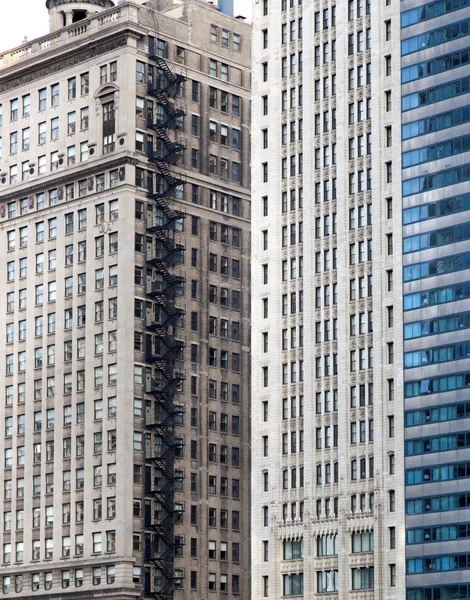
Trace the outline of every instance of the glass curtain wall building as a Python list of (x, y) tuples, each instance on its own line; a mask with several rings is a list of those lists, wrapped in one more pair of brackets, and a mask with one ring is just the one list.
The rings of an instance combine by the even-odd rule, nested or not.
[(470, 17), (469, 2), (463, 1), (418, 3), (406, 1), (401, 3), (403, 255), (405, 466), (406, 580), (408, 600), (433, 600), (439, 598), (470, 598), (468, 522), (470, 520), (468, 450), (469, 438), (468, 389), (470, 385), (468, 313), (469, 265), (468, 261), (469, 201), (468, 197), (469, 163), (469, 101)]

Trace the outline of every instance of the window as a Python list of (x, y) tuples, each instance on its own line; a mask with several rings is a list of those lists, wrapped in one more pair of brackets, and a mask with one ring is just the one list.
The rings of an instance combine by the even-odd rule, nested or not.
[(72, 100), (76, 98), (76, 77), (74, 77), (68, 79), (68, 101)]

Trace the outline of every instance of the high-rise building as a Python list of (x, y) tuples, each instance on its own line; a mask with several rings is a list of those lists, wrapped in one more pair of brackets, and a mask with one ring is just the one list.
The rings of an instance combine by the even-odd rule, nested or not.
[(313, 597), (420, 600), (470, 597), (469, 550), (468, 417), (468, 288), (468, 209), (469, 93), (468, 3), (350, 0), (339, 4), (333, 1), (263, 0), (254, 4), (253, 50), (252, 193), (253, 201), (252, 374), (252, 598)]
[(0, 515), (0, 585), (4, 597), (116, 598), (249, 598), (249, 502), (249, 319), (250, 197), (249, 192), (250, 28), (244, 21), (221, 14), (215, 6), (200, 1), (131, 3), (106, 0), (47, 0), (52, 33), (0, 55), (0, 260), (3, 282), (0, 297), (0, 330), (4, 334), (0, 358)]
[(470, 311), (469, 251), (470, 111), (469, 102), (470, 82), (470, 13), (468, 2), (401, 2), (401, 129), (402, 205), (404, 376), (406, 575), (407, 600), (447, 598), (470, 599), (470, 407), (468, 393), (470, 386)]

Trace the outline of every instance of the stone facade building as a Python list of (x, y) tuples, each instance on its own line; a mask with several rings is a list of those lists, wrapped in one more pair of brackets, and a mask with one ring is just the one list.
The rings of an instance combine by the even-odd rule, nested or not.
[(1, 525), (0, 583), (4, 597), (25, 598), (195, 598), (250, 597), (249, 381), (250, 173), (250, 26), (201, 1), (132, 3), (107, 0), (47, 0), (52, 33), (0, 55), (0, 263), (4, 278), (0, 300), (0, 330), (6, 333), (1, 349), (0, 453)]
[(261, 0), (253, 4), (253, 155), (252, 430), (252, 598), (278, 599), (282, 597), (376, 600), (470, 599), (469, 377), (469, 194), (469, 2), (368, 0)]

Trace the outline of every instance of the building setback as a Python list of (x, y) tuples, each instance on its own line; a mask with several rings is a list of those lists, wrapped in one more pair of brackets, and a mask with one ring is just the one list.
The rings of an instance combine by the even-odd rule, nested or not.
[(158, 598), (250, 597), (249, 443), (250, 377), (249, 339), (250, 215), (249, 129), (250, 101), (250, 26), (201, 1), (116, 4), (110, 0), (47, 0), (52, 33), (0, 55), (0, 263), (4, 278), (0, 299), (0, 330), (6, 333), (1, 349), (0, 445), (1, 531), (0, 583), (4, 597)]

